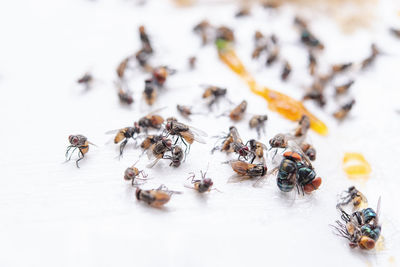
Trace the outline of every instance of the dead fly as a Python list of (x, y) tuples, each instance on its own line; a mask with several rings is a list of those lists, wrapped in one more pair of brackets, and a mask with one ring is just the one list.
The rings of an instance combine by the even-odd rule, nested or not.
[(179, 145), (177, 145), (173, 147), (171, 151), (171, 155), (164, 155), (163, 159), (167, 159), (171, 160), (170, 166), (177, 167), (179, 167), (180, 166), (185, 155), (182, 149)]
[(230, 119), (234, 121), (240, 121), (242, 119), (247, 108), (247, 101), (243, 100), (241, 103), (232, 110), (231, 111), (229, 114)]
[(250, 14), (250, 8), (249, 6), (245, 6), (241, 8), (235, 15), (235, 17), (240, 18), (238, 17), (243, 17), (251, 15)]
[(118, 97), (120, 101), (120, 103), (128, 105), (131, 105), (134, 101), (132, 96), (132, 92), (128, 90), (124, 90), (121, 84), (119, 83), (115, 83), (116, 87), (117, 85), (118, 93)]
[(333, 75), (334, 74), (335, 74), (349, 70), (353, 65), (353, 63), (349, 62), (350, 63), (338, 64), (334, 65), (331, 67)]
[(239, 157), (238, 159), (242, 158), (246, 160), (249, 158), (247, 157), (253, 154), (249, 149), (243, 142), (239, 135), (237, 128), (233, 126), (232, 125), (229, 129), (230, 135), (232, 137), (232, 141), (230, 145), (231, 146), (231, 150), (239, 155)]
[(255, 59), (259, 58), (260, 54), (267, 51), (268, 49), (267, 39), (260, 31), (256, 31), (254, 37), (255, 43), (255, 47), (252, 53), (252, 58)]
[(189, 67), (191, 70), (195, 69), (196, 67), (197, 58), (194, 56), (193, 56), (188, 59)]
[(196, 141), (200, 143), (205, 143), (205, 141), (199, 136), (203, 136), (206, 137), (207, 135), (206, 133), (200, 130), (174, 120), (170, 120), (172, 121), (168, 121), (165, 127), (165, 131), (166, 131), (168, 135), (177, 136), (178, 138), (177, 137), (175, 144), (180, 138), (183, 143), (184, 143), (186, 147), (186, 151), (193, 142)]
[(314, 147), (311, 144), (307, 143), (302, 143), (300, 146), (305, 155), (312, 161), (314, 161), (316, 158), (316, 151)]
[(392, 28), (390, 28), (390, 31), (395, 37), (400, 38), (400, 29)]
[(179, 105), (177, 105), (177, 109), (180, 114), (185, 118), (189, 120), (190, 120), (189, 116), (193, 114), (191, 109), (193, 108), (189, 106)]
[(310, 127), (310, 120), (308, 116), (304, 115), (303, 115), (299, 121), (294, 135), (297, 137), (301, 137), (306, 135)]
[(211, 106), (217, 102), (221, 98), (226, 96), (227, 90), (226, 88), (223, 88), (215, 86), (208, 86), (205, 90), (202, 96), (203, 99), (209, 99), (208, 105), (211, 109)]
[(161, 87), (165, 84), (166, 80), (169, 75), (173, 75), (176, 71), (166, 66), (161, 66), (153, 69), (152, 73), (152, 77), (155, 84), (156, 85), (159, 87)]
[(343, 120), (348, 114), (354, 105), (355, 104), (355, 100), (353, 99), (348, 103), (344, 104), (340, 109), (333, 114), (334, 117), (339, 120)]
[(238, 160), (236, 161), (231, 161), (230, 164), (234, 172), (236, 172), (237, 176), (236, 177), (234, 176), (230, 178), (228, 182), (239, 182), (248, 179), (256, 177), (260, 177), (260, 178), (266, 175), (267, 173), (267, 167), (263, 163), (257, 164), (253, 164)]
[(134, 186), (138, 186), (141, 184), (137, 183), (137, 180), (142, 180), (142, 181), (147, 179), (147, 175), (143, 170), (139, 170), (139, 169), (135, 167), (136, 163), (132, 166), (127, 168), (124, 173), (124, 179), (127, 181), (131, 181), (133, 187)]
[(285, 61), (284, 67), (281, 74), (281, 79), (284, 81), (286, 81), (290, 74), (292, 70), (291, 66), (288, 61)]
[(303, 100), (314, 100), (318, 105), (322, 107), (326, 104), (326, 100), (324, 94), (324, 89), (325, 85), (318, 77), (313, 83), (306, 93), (303, 97)]
[(128, 58), (123, 59), (118, 66), (116, 70), (117, 76), (122, 80), (124, 77), (125, 71), (129, 63), (131, 57), (126, 57)]
[(144, 151), (148, 149), (154, 144), (161, 140), (162, 139), (162, 135), (147, 135), (145, 139), (142, 142), (140, 146)]
[[(201, 179), (195, 179), (195, 173), (190, 173), (190, 175), (187, 179), (191, 179), (191, 184), (193, 185), (192, 187), (186, 186), (187, 187), (195, 190), (200, 193), (210, 192), (212, 190), (213, 182), (211, 178), (206, 177), (207, 171), (203, 173), (204, 172), (200, 171), (201, 177)], [(215, 187), (214, 190), (216, 190), (218, 191)]]
[(158, 208), (159, 208), (165, 204), (170, 200), (172, 194), (181, 194), (181, 192), (167, 190), (169, 189), (164, 185), (162, 185), (156, 189), (148, 190), (143, 190), (139, 188), (136, 189), (136, 193), (135, 193), (137, 200), (142, 201), (148, 204), (153, 207)]
[(142, 46), (142, 48), (146, 53), (151, 54), (153, 53), (153, 50), (148, 36), (145, 30), (144, 26), (140, 26), (139, 29), (139, 33)]
[(146, 167), (152, 168), (159, 160), (163, 158), (165, 153), (172, 150), (172, 143), (171, 139), (167, 139), (166, 137), (163, 137), (154, 144), (149, 147), (151, 148), (147, 150), (147, 155), (149, 159), (150, 159), (154, 158), (153, 162), (149, 163)]
[(308, 26), (306, 22), (302, 19), (298, 17), (295, 17), (294, 24), (298, 26), (301, 31), (301, 38), (300, 38), (302, 43), (311, 48), (313, 48), (324, 49), (324, 45), (314, 36), (308, 28)]
[(86, 90), (90, 89), (90, 87), (93, 81), (93, 75), (88, 72), (86, 73), (82, 76), (82, 77), (77, 80), (77, 83), (80, 84), (84, 85)]
[(148, 105), (153, 105), (156, 100), (157, 96), (157, 92), (154, 84), (152, 79), (148, 79), (146, 80), (145, 81), (145, 88), (143, 92), (143, 96), (145, 100)]
[(279, 49), (278, 47), (274, 47), (269, 53), (266, 61), (266, 65), (269, 66), (273, 64), (278, 58), (279, 54)]
[(290, 138), (289, 136), (285, 134), (280, 133), (278, 134), (277, 134), (272, 138), (269, 141), (269, 145), (270, 143), (271, 148), (287, 148), (288, 144), (288, 142)]
[[(83, 159), (85, 154), (88, 152), (89, 148), (89, 144), (93, 145), (95, 144), (90, 143), (85, 136), (81, 135), (70, 135), (68, 138), (70, 144), (67, 148), (65, 156), (66, 156), (66, 160), (68, 161), (71, 159), (72, 155), (77, 148), (79, 150), (78, 157), (80, 157), (76, 161), (76, 165), (79, 169), (79, 165), (78, 162)], [(70, 149), (73, 149), (69, 157), (68, 157)]]
[(106, 134), (116, 134), (114, 138), (114, 143), (117, 144), (121, 142), (122, 141), (120, 145), (120, 152), (119, 156), (121, 157), (123, 155), (123, 151), (129, 139), (131, 138), (136, 141), (137, 136), (140, 132), (140, 127), (135, 122), (134, 127), (126, 127), (121, 129), (113, 130), (106, 132)]
[(350, 87), (354, 84), (354, 80), (350, 80), (350, 81), (344, 84), (339, 86), (335, 86), (335, 94), (337, 95), (341, 95), (347, 93)]
[(376, 58), (380, 53), (380, 52), (375, 44), (372, 44), (371, 47), (371, 52), (370, 56), (369, 56), (361, 62), (361, 69), (365, 69), (371, 65), (372, 65)]
[(140, 66), (146, 69), (146, 70), (151, 68), (150, 67), (147, 62), (150, 57), (150, 54), (146, 53), (145, 50), (141, 49), (140, 50), (136, 52), (135, 57)]
[(204, 20), (202, 21), (194, 27), (193, 31), (198, 34), (201, 35), (202, 40), (202, 44), (205, 45), (211, 41), (212, 39), (210, 36), (210, 32), (212, 29), (212, 27), (208, 21)]
[(270, 38), (271, 43), (275, 45), (279, 44), (278, 43), (278, 39), (276, 35), (275, 34), (271, 34), (269, 40)]
[(253, 154), (253, 158), (251, 159), (250, 163), (253, 163), (256, 158), (257, 158), (263, 162), (264, 163), (265, 163), (264, 152), (264, 150), (267, 150), (267, 148), (263, 143), (259, 142), (254, 139), (250, 139), (246, 144), (250, 149), (250, 150)]
[(311, 50), (309, 50), (308, 59), (308, 67), (310, 75), (314, 75), (315, 73), (317, 64), (317, 60), (313, 51)]
[(368, 201), (366, 197), (358, 190), (357, 190), (355, 186), (351, 186), (345, 191), (340, 194), (339, 199), (337, 206), (338, 209), (351, 203), (353, 211), (354, 210), (358, 210), (367, 206), (368, 205)]
[(259, 139), (261, 135), (261, 130), (265, 135), (265, 124), (268, 119), (268, 116), (266, 115), (255, 115), (250, 119), (249, 123), (249, 127), (252, 129), (256, 129), (258, 136)]
[(233, 31), (229, 28), (224, 26), (220, 26), (222, 27), (217, 28), (216, 35), (216, 40), (221, 39), (228, 42), (234, 42), (235, 40)]
[(164, 118), (161, 116), (154, 113), (156, 113), (163, 109), (157, 109), (143, 117), (139, 119), (138, 124), (140, 128), (146, 132), (149, 130), (147, 129), (156, 129), (156, 130), (160, 129), (162, 124), (164, 123)]
[(282, 4), (283, 3), (279, 0), (275, 0), (277, 1), (262, 1), (262, 5), (264, 8), (271, 9), (275, 9), (281, 6)]

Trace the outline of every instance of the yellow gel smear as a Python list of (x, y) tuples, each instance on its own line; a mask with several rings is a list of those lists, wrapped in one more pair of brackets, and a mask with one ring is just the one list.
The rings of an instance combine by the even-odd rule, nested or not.
[(233, 48), (229, 44), (221, 42), (223, 43), (217, 43), (219, 59), (223, 62), (234, 72), (240, 76), (248, 85), (252, 92), (264, 98), (268, 102), (268, 106), (271, 110), (279, 113), (287, 119), (294, 121), (298, 121), (303, 115), (307, 115), (310, 119), (311, 127), (314, 131), (322, 135), (328, 135), (328, 129), (326, 125), (315, 116), (308, 111), (301, 102), (294, 99), (284, 94), (266, 87), (258, 85), (253, 77), (246, 69), (236, 54)]
[(343, 168), (347, 175), (350, 179), (359, 179), (361, 178), (368, 179), (371, 172), (371, 168), (370, 165), (363, 155), (359, 153), (355, 153), (351, 152), (352, 153), (345, 153), (343, 160)]

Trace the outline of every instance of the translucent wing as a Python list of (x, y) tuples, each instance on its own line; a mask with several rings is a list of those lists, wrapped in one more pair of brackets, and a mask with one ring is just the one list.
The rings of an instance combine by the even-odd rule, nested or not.
[(204, 136), (202, 137), (207, 137), (208, 135), (207, 133), (199, 129), (192, 126), (186, 125), (187, 126), (188, 126), (191, 131), (197, 135)]
[(227, 183), (236, 183), (241, 182), (247, 180), (248, 180), (252, 177), (248, 176), (242, 176), (238, 174), (233, 174), (233, 175), (229, 177)]
[(155, 114), (167, 108), (166, 106), (164, 107), (162, 107), (152, 111), (145, 116), (144, 117), (150, 116)]
[(150, 163), (146, 165), (147, 168), (151, 168), (155, 166), (161, 158), (155, 158), (155, 159), (150, 162)]

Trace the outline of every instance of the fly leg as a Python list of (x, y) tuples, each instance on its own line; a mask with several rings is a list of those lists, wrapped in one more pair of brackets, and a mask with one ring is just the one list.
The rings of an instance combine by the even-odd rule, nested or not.
[(83, 159), (84, 158), (84, 154), (83, 154), (81, 149), (79, 149), (79, 153), (78, 154), (79, 158), (76, 162), (76, 166), (79, 168), (80, 168), (79, 165), (79, 161)]

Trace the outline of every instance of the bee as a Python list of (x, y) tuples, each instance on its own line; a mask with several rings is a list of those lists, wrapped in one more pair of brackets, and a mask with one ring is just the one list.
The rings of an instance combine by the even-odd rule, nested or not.
[(257, 132), (258, 136), (259, 139), (261, 135), (261, 129), (265, 135), (265, 123), (268, 119), (268, 116), (266, 115), (255, 115), (250, 119), (249, 123), (249, 127), (252, 129), (255, 128)]
[(206, 137), (207, 135), (206, 133), (200, 130), (195, 128), (179, 122), (175, 120), (172, 120), (167, 122), (165, 129), (168, 134), (169, 135), (176, 136), (184, 143), (186, 147), (186, 149), (188, 148), (188, 144), (190, 145), (195, 141), (199, 142), (200, 143), (205, 143), (205, 141), (199, 136), (203, 136)]
[(143, 92), (143, 96), (145, 100), (148, 105), (153, 105), (156, 100), (157, 96), (157, 92), (152, 79), (149, 79), (145, 80), (145, 88)]
[(390, 28), (390, 31), (395, 37), (400, 38), (400, 29)]
[(299, 137), (305, 136), (307, 133), (310, 127), (310, 120), (308, 116), (304, 115), (303, 114), (300, 120), (299, 120), (297, 128), (296, 128), (294, 136)]
[[(267, 173), (267, 166), (261, 163), (259, 164), (253, 164), (238, 160), (234, 161), (231, 161), (230, 164), (234, 172), (240, 177), (240, 181), (246, 179), (248, 179), (258, 177), (262, 177), (266, 175)], [(231, 179), (232, 182), (235, 179)]]
[(296, 185), (298, 192), (312, 193), (311, 192), (318, 189), (322, 182), (322, 179), (319, 177), (316, 178), (316, 174), (311, 165), (303, 163), (303, 159), (301, 155), (295, 152), (288, 151), (283, 154), (284, 158), (281, 163), (278, 169), (277, 181), (277, 185), (280, 190), (284, 192), (289, 192), (293, 190)]
[(139, 169), (135, 167), (136, 163), (132, 166), (127, 168), (124, 173), (124, 178), (126, 181), (130, 181), (132, 182), (132, 186), (138, 186), (137, 180), (144, 180), (147, 178), (147, 174), (142, 170), (139, 170)]
[(162, 109), (158, 109), (139, 119), (138, 124), (138, 126), (145, 130), (146, 131), (149, 129), (156, 129), (156, 130), (160, 129), (162, 124), (164, 123), (164, 118), (161, 116), (154, 113), (156, 113), (160, 111)]
[(177, 167), (179, 167), (180, 166), (182, 161), (184, 158), (184, 153), (182, 149), (179, 145), (177, 145), (173, 147), (171, 153), (171, 157), (170, 155), (166, 155), (162, 158), (166, 159), (170, 159), (171, 161), (170, 166)]
[[(71, 159), (72, 155), (77, 148), (79, 150), (78, 157), (80, 157), (76, 161), (76, 165), (79, 169), (79, 161), (82, 160), (89, 149), (89, 144), (95, 145), (91, 143), (90, 143), (85, 136), (81, 135), (70, 135), (68, 138), (70, 144), (67, 148), (65, 155), (68, 161)], [(69, 158), (68, 157), (69, 152), (72, 148), (74, 148), (73, 149)]]
[(118, 66), (116, 70), (117, 76), (121, 79), (125, 78), (124, 77), (125, 71), (129, 63), (131, 57), (126, 57), (128, 58), (123, 59)]
[(354, 105), (355, 104), (355, 100), (354, 99), (349, 102), (345, 104), (337, 111), (333, 114), (334, 117), (339, 120), (343, 120), (348, 114)]
[(200, 193), (210, 192), (212, 190), (213, 182), (211, 178), (207, 178), (206, 176), (207, 172), (203, 173), (204, 172), (200, 171), (201, 175), (201, 179), (195, 179), (195, 173), (190, 173), (191, 175), (187, 178), (192, 180), (191, 181), (192, 185), (193, 183), (193, 187), (188, 187), (195, 190)]
[(367, 208), (359, 211), (353, 212), (351, 215), (347, 213), (339, 206), (339, 210), (341, 213), (341, 219), (345, 222), (337, 221), (336, 220), (337, 226), (332, 226), (337, 230), (337, 235), (349, 240), (349, 246), (352, 248), (360, 247), (362, 249), (370, 250), (374, 248), (376, 244), (376, 242), (379, 238), (381, 233), (381, 226), (379, 223), (380, 197), (379, 199), (376, 211), (371, 208)]
[(87, 73), (85, 73), (82, 77), (77, 80), (77, 83), (82, 84), (85, 86), (85, 87), (87, 91), (90, 87), (94, 79), (93, 78), (92, 73), (91, 75), (88, 71)]
[(193, 56), (188, 59), (189, 67), (191, 70), (195, 69), (196, 67), (197, 58), (194, 56)]
[(156, 143), (162, 139), (162, 135), (148, 135), (142, 142), (140, 146), (143, 150), (146, 150), (150, 148), (150, 146)]
[(279, 49), (278, 47), (274, 47), (270, 53), (269, 54), (266, 61), (266, 65), (269, 66), (273, 64), (278, 58), (279, 56)]
[(331, 68), (333, 73), (335, 74), (346, 71), (346, 70), (350, 69), (353, 65), (353, 63), (349, 62), (350, 63), (339, 64), (333, 65)]
[(116, 133), (116, 134), (114, 138), (114, 143), (117, 144), (121, 142), (122, 141), (120, 145), (120, 152), (119, 154), (120, 158), (123, 154), (123, 151), (129, 139), (131, 138), (136, 141), (137, 136), (141, 131), (140, 126), (136, 123), (135, 122), (133, 127), (126, 127), (121, 129), (113, 130), (106, 132), (106, 134), (112, 134)]
[(205, 45), (210, 42), (211, 38), (209, 37), (209, 33), (212, 27), (208, 21), (204, 20), (202, 21), (194, 27), (193, 31), (201, 35), (202, 40), (202, 44)]
[(263, 144), (262, 143), (255, 140), (256, 139), (250, 139), (246, 144), (246, 146), (248, 146), (250, 150), (253, 154), (253, 158), (251, 159), (250, 163), (253, 163), (256, 158), (260, 159), (264, 162), (265, 162), (264, 155), (264, 150), (267, 150), (267, 147)]
[(235, 40), (233, 31), (227, 27), (223, 26), (222, 26), (218, 28), (217, 27), (216, 36), (216, 40), (221, 39), (230, 42), (234, 42)]
[(241, 103), (232, 110), (231, 111), (229, 114), (230, 119), (234, 121), (240, 121), (242, 119), (247, 108), (247, 101), (243, 100)]
[(162, 207), (164, 205), (169, 202), (172, 194), (180, 194), (181, 192), (167, 190), (169, 189), (164, 185), (162, 185), (156, 189), (148, 190), (143, 190), (139, 188), (136, 189), (136, 193), (135, 194), (138, 201), (142, 201), (153, 207), (158, 208)]
[(316, 158), (316, 151), (314, 147), (310, 144), (306, 143), (302, 143), (301, 146), (300, 146), (305, 155), (312, 161), (314, 161)]
[(190, 119), (189, 116), (193, 114), (190, 106), (178, 105), (176, 106), (178, 111), (181, 115), (187, 119), (191, 120)]
[(369, 56), (361, 62), (361, 69), (365, 69), (371, 65), (375, 60), (376, 58), (380, 53), (380, 52), (375, 44), (372, 44), (371, 47), (371, 52), (370, 56)]
[(140, 41), (141, 39), (142, 47), (143, 51), (144, 51), (149, 54), (152, 54), (153, 52), (152, 46), (151, 45), (150, 40), (145, 30), (144, 26), (140, 26), (139, 29)]
[(308, 63), (309, 61), (308, 66), (310, 75), (314, 75), (315, 73), (316, 68), (317, 64), (317, 60), (313, 51), (311, 50), (309, 50), (308, 57)]
[(284, 81), (286, 81), (290, 74), (292, 70), (291, 66), (288, 61), (285, 61), (284, 67), (281, 74), (281, 79)]
[(152, 74), (153, 80), (156, 85), (160, 87), (162, 87), (165, 83), (168, 76), (174, 74), (176, 71), (166, 66), (161, 66), (153, 69)]
[(228, 89), (215, 86), (210, 86), (206, 88), (202, 96), (203, 99), (211, 99), (208, 105), (210, 107), (215, 103), (221, 98), (225, 96), (227, 92), (227, 90)]
[(350, 87), (354, 84), (354, 80), (350, 80), (350, 81), (344, 84), (339, 86), (335, 86), (335, 91), (336, 95), (339, 95), (347, 93)]
[(338, 202), (337, 206), (338, 209), (342, 207), (351, 203), (353, 210), (357, 210), (361, 207), (367, 206), (368, 202), (367, 198), (354, 186), (352, 186), (348, 188), (348, 189), (341, 193), (339, 203)]
[(171, 139), (167, 139), (166, 137), (162, 136), (160, 140), (159, 140), (154, 144), (149, 147), (151, 148), (147, 150), (147, 155), (149, 159), (154, 158), (153, 162), (149, 163), (146, 167), (152, 168), (160, 159), (164, 158), (165, 153), (172, 150), (172, 143)]

